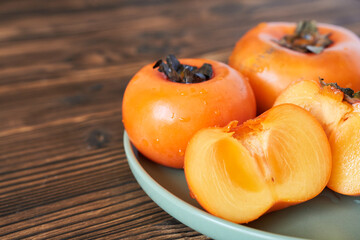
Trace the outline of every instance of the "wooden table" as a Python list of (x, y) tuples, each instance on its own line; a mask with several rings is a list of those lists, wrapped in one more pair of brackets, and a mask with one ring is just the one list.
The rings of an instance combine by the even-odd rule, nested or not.
[(124, 90), (131, 77), (144, 65), (172, 53), (180, 57), (202, 57), (226, 62), (235, 43), (246, 31), (261, 21), (294, 21), (309, 19), (341, 25), (360, 35), (360, 2), (353, 0), (324, 0), (268, 1), (264, 0), (246, 1), (175, 1), (105, 0), (101, 1), (85, 0), (43, 1), (39, 0), (19, 1), (0, 1), (0, 236), (4, 239), (62, 239), (66, 238), (93, 239), (170, 239), (183, 238), (206, 239), (206, 237), (175, 220), (155, 204), (142, 190), (134, 178), (128, 166), (122, 143), (123, 132), (121, 103)]

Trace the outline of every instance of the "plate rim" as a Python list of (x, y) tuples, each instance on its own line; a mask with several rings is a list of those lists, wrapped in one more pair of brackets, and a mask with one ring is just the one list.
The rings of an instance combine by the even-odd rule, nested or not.
[[(144, 191), (157, 205), (170, 215), (185, 225), (206, 236), (216, 239), (229, 239), (229, 237), (233, 237), (240, 238), (245, 237), (250, 240), (304, 240), (307, 238), (300, 238), (273, 233), (249, 227), (231, 222), (217, 217), (182, 200), (170, 192), (150, 176), (146, 170), (142, 167), (137, 158), (133, 149), (136, 149), (131, 143), (126, 130), (124, 130), (123, 139), (123, 144), (128, 163), (135, 178)], [(170, 202), (176, 207), (169, 207), (169, 202)], [(206, 227), (204, 226), (203, 222), (210, 224)], [(193, 219), (202, 220), (197, 222)]]

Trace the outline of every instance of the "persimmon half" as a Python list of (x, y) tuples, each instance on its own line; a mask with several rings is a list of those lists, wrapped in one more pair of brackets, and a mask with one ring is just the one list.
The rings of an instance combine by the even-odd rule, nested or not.
[(249, 31), (238, 41), (229, 59), (229, 65), (236, 69), (248, 78), (256, 96), (258, 114), (270, 108), (273, 104), (276, 98), (289, 84), (295, 80), (304, 79), (313, 79), (324, 78), (327, 83), (336, 82), (340, 85), (347, 88), (351, 88), (356, 91), (360, 91), (360, 41), (357, 35), (350, 31), (342, 27), (328, 24), (316, 24), (312, 21), (305, 21), (298, 24), (293, 23), (277, 22), (262, 23)]
[(336, 84), (328, 84), (316, 81), (304, 80), (293, 83), (285, 90), (280, 95), (276, 100), (275, 105), (286, 103), (291, 103), (302, 107), (310, 112), (314, 116), (315, 116), (322, 125), (328, 137), (332, 151), (333, 164), (331, 176), (328, 185), (329, 188), (339, 193), (349, 195), (360, 195), (360, 91), (356, 94), (350, 89), (345, 89), (340, 87)]
[(240, 125), (232, 121), (228, 126), (221, 128), (207, 128), (196, 133), (189, 143), (185, 156), (185, 164), (184, 169), (187, 182), (192, 195), (204, 209), (214, 215), (236, 223), (246, 223), (256, 219), (265, 213), (303, 202), (316, 196), (324, 189), (330, 176), (331, 166), (331, 150), (325, 133), (318, 121), (307, 111), (295, 105), (285, 104), (270, 109), (255, 119), (249, 120)]
[(130, 81), (124, 93), (122, 110), (124, 126), (131, 141), (137, 149), (149, 159), (166, 166), (177, 168), (183, 168), (185, 151), (188, 142), (195, 132), (204, 127), (217, 126), (224, 126), (232, 120), (242, 122), (255, 116), (256, 112), (255, 98), (248, 82), (241, 74), (227, 65), (216, 61), (204, 59), (180, 59), (180, 63), (199, 68), (205, 63), (212, 66), (213, 72), (209, 80), (201, 82), (188, 84), (170, 81), (165, 74), (153, 68), (153, 63), (142, 68)]

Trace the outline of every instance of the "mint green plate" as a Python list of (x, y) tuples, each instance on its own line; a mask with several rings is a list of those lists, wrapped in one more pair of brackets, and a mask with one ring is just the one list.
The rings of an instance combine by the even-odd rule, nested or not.
[(326, 189), (317, 197), (307, 202), (265, 215), (257, 220), (245, 225), (236, 224), (216, 217), (206, 212), (195, 200), (190, 197), (183, 170), (167, 168), (152, 162), (144, 157), (132, 146), (125, 131), (124, 136), (124, 146), (130, 168), (136, 179), (140, 185), (153, 201), (172, 216), (184, 224), (201, 233), (209, 237), (216, 239), (241, 239), (254, 240), (265, 239), (269, 240), (312, 239), (336, 240), (341, 239), (360, 239), (360, 197), (349, 197), (338, 194)]

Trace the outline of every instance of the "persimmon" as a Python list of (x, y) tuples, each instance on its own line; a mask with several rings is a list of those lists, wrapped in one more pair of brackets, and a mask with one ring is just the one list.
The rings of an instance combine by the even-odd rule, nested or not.
[(324, 78), (327, 83), (336, 82), (340, 85), (347, 88), (351, 88), (356, 91), (360, 91), (360, 41), (357, 35), (350, 31), (342, 27), (328, 24), (317, 24), (313, 21), (302, 21), (297, 26), (293, 23), (278, 22), (262, 23), (249, 31), (238, 41), (229, 59), (229, 65), (236, 69), (248, 78), (256, 96), (258, 114), (270, 108), (281, 91), (285, 89), (289, 84), (295, 80)]
[(356, 93), (350, 89), (342, 88), (335, 84), (326, 84), (320, 80), (320, 82), (307, 80), (292, 83), (276, 100), (275, 105), (286, 103), (292, 103), (302, 107), (309, 111), (314, 116), (315, 116), (322, 125), (328, 137), (332, 151), (333, 164), (331, 176), (328, 185), (329, 188), (339, 193), (349, 195), (360, 195), (360, 92)]
[(283, 208), (306, 201), (316, 196), (325, 188), (330, 176), (331, 166), (331, 150), (325, 133), (318, 121), (307, 111), (295, 105), (285, 104), (270, 109), (258, 117), (247, 121), (240, 125), (236, 121), (223, 128), (206, 128), (196, 133), (190, 141), (185, 156), (185, 164), (184, 169), (187, 182), (192, 195), (204, 209), (214, 215), (236, 223), (246, 223), (256, 219), (265, 213)]
[[(195, 132), (204, 127), (217, 126), (224, 126), (232, 120), (244, 121), (255, 116), (256, 112), (255, 98), (248, 82), (241, 74), (227, 65), (216, 61), (203, 59), (180, 59), (178, 63), (175, 57), (171, 56), (167, 58), (168, 66), (159, 60), (155, 65), (159, 70), (153, 68), (153, 63), (142, 68), (130, 81), (125, 91), (123, 99), (123, 123), (131, 141), (137, 149), (149, 159), (166, 166), (177, 168), (183, 168), (185, 150), (188, 142)], [(174, 74), (175, 68), (183, 70), (178, 75)], [(206, 81), (201, 80), (206, 75), (210, 75)], [(212, 65), (212, 70), (208, 67)], [(170, 81), (169, 77), (174, 78)]]

